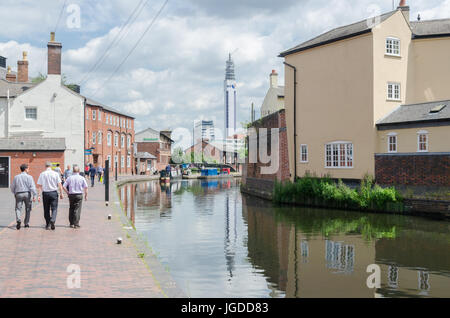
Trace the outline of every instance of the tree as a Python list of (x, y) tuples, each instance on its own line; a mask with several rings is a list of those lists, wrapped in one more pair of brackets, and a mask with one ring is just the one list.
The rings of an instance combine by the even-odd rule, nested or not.
[(185, 163), (185, 158), (183, 150), (181, 147), (177, 147), (173, 150), (172, 155), (172, 162), (176, 164), (180, 164)]

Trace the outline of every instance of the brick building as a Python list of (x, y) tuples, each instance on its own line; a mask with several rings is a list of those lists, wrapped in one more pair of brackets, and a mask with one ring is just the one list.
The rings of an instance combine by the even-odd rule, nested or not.
[[(243, 191), (267, 197), (271, 197), (274, 185), (276, 181), (282, 182), (290, 179), (288, 144), (286, 128), (286, 117), (285, 110), (283, 109), (264, 117), (253, 123), (250, 129), (255, 129), (256, 135), (253, 138), (251, 132), (248, 139), (255, 138), (257, 146), (256, 153), (248, 148), (249, 154), (246, 158), (246, 162), (243, 169)], [(260, 156), (260, 147), (263, 142), (267, 142), (267, 155), (272, 158), (277, 158), (278, 162), (278, 168), (275, 173), (270, 174), (262, 173), (262, 169), (275, 164), (272, 159), (270, 163), (262, 163), (265, 161)], [(273, 128), (279, 129), (278, 148), (272, 145), (272, 138), (271, 133)], [(255, 162), (250, 162), (250, 158), (256, 159)], [(253, 142), (249, 139), (248, 145)], [(266, 133), (262, 129), (266, 128)]]
[(90, 99), (86, 99), (85, 118), (85, 149), (93, 154), (85, 155), (85, 160), (86, 164), (92, 163), (96, 166), (105, 166), (105, 161), (110, 159), (110, 171), (114, 170), (117, 162), (117, 170), (119, 175), (133, 174), (135, 165), (134, 154), (134, 141), (135, 137), (134, 128), (134, 118), (128, 115)]
[(149, 128), (136, 134), (136, 153), (147, 153), (156, 157), (156, 165), (151, 164), (159, 171), (164, 170), (167, 165), (171, 163), (171, 147), (174, 142), (171, 138), (171, 131), (168, 130), (164, 131), (157, 131), (151, 128)]

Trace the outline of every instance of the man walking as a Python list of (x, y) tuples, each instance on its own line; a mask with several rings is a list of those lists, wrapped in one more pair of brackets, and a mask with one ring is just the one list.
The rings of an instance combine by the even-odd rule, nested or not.
[[(42, 195), (44, 210), (44, 217), (46, 221), (46, 229), (49, 230), (50, 228), (55, 231), (55, 225), (57, 214), (58, 204), (58, 189), (60, 193), (59, 198), (63, 200), (63, 192), (60, 175), (56, 172), (52, 170), (52, 164), (49, 162), (47, 162), (45, 171), (41, 173), (37, 183), (39, 191)], [(38, 199), (39, 203), (41, 199), (41, 196), (39, 193)]]
[(11, 190), (15, 197), (16, 202), (15, 207), (17, 225), (16, 226), (17, 230), (20, 230), (21, 226), (21, 221), (22, 207), (25, 203), (25, 212), (26, 212), (24, 221), (25, 225), (25, 228), (29, 228), (29, 223), (32, 206), (32, 201), (35, 202), (37, 194), (35, 184), (33, 178), (29, 174), (29, 166), (26, 164), (22, 164), (20, 167), (21, 173), (15, 177), (11, 186)]
[(71, 166), (69, 165), (68, 164), (67, 168), (64, 173), (64, 180), (67, 180), (73, 173), (71, 169)]
[(94, 165), (92, 163), (90, 166), (89, 175), (90, 173), (91, 182), (91, 186), (94, 187), (95, 180), (96, 174), (97, 176), (97, 171)]
[(73, 175), (68, 178), (65, 182), (63, 187), (64, 191), (68, 194), (70, 204), (69, 213), (69, 220), (71, 228), (80, 228), (79, 222), (80, 220), (82, 206), (83, 196), (83, 192), (85, 200), (87, 200), (88, 192), (88, 185), (85, 178), (80, 175), (80, 168), (77, 166), (73, 166)]

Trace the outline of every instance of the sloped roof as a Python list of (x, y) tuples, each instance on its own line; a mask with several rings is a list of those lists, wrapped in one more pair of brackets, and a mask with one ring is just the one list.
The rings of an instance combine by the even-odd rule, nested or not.
[(134, 157), (141, 159), (157, 159), (157, 157), (147, 152), (137, 152), (136, 156)]
[[(377, 126), (389, 125), (396, 124), (415, 123), (420, 122), (428, 122), (445, 121), (450, 120), (450, 100), (445, 101), (439, 101), (417, 104), (403, 105), (399, 107), (387, 116), (381, 120), (377, 122)], [(440, 112), (434, 113), (429, 112), (439, 106), (445, 106)]]
[(66, 149), (65, 138), (0, 138), (0, 150), (26, 151), (63, 151)]
[(0, 78), (0, 97), (7, 97), (8, 91), (9, 89), (9, 96), (11, 97), (15, 97), (26, 91), (28, 89), (36, 85), (37, 84), (31, 83), (21, 83), (9, 82), (5, 80)]
[[(336, 28), (331, 30), (301, 44), (281, 53), (279, 57), (283, 57), (288, 55), (294, 53), (309, 49), (315, 47), (334, 42), (366, 33), (370, 32), (375, 25), (370, 25), (365, 18), (364, 20), (348, 25)], [(383, 14), (379, 16), (375, 19), (379, 18), (379, 23), (383, 22), (397, 12), (397, 10)]]
[(424, 37), (435, 36), (450, 35), (450, 19), (439, 19), (437, 20), (415, 21), (410, 22), (411, 28), (413, 33), (413, 37), (417, 38)]
[[(102, 108), (105, 110), (121, 115), (126, 116), (130, 118), (134, 119), (135, 117), (122, 111), (119, 111), (111, 107), (107, 106), (103, 104), (93, 100), (89, 98), (85, 97), (86, 98), (86, 102), (88, 105), (101, 107)], [(83, 95), (78, 94), (81, 96)]]

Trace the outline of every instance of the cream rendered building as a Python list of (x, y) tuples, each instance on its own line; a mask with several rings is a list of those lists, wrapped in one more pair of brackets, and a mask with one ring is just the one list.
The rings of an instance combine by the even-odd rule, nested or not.
[[(450, 99), (450, 57), (450, 19), (442, 20), (410, 22), (408, 6), (403, 1), (398, 9), (377, 17), (332, 30), (280, 54), (285, 60), (285, 103), (289, 149), (296, 149), (289, 152), (291, 176), (303, 176), (307, 171), (321, 175), (329, 174), (334, 178), (351, 179), (360, 179), (367, 173), (375, 176), (376, 154), (388, 153), (388, 135), (394, 130), (381, 130), (376, 126), (400, 109), (421, 103), (426, 103), (425, 111), (429, 112), (443, 101)], [(418, 152), (418, 135), (426, 130), (436, 136), (430, 141), (429, 152), (450, 154), (449, 139), (442, 136), (450, 136), (450, 116), (441, 114), (440, 127), (426, 128), (427, 123), (416, 123), (412, 126), (403, 125), (397, 133), (410, 136), (398, 140), (398, 151), (414, 155)], [(294, 90), (294, 77), (297, 83)]]
[(274, 69), (270, 75), (270, 86), (265, 98), (261, 107), (261, 118), (262, 118), (278, 111), (284, 108), (284, 86), (278, 86), (278, 75)]

